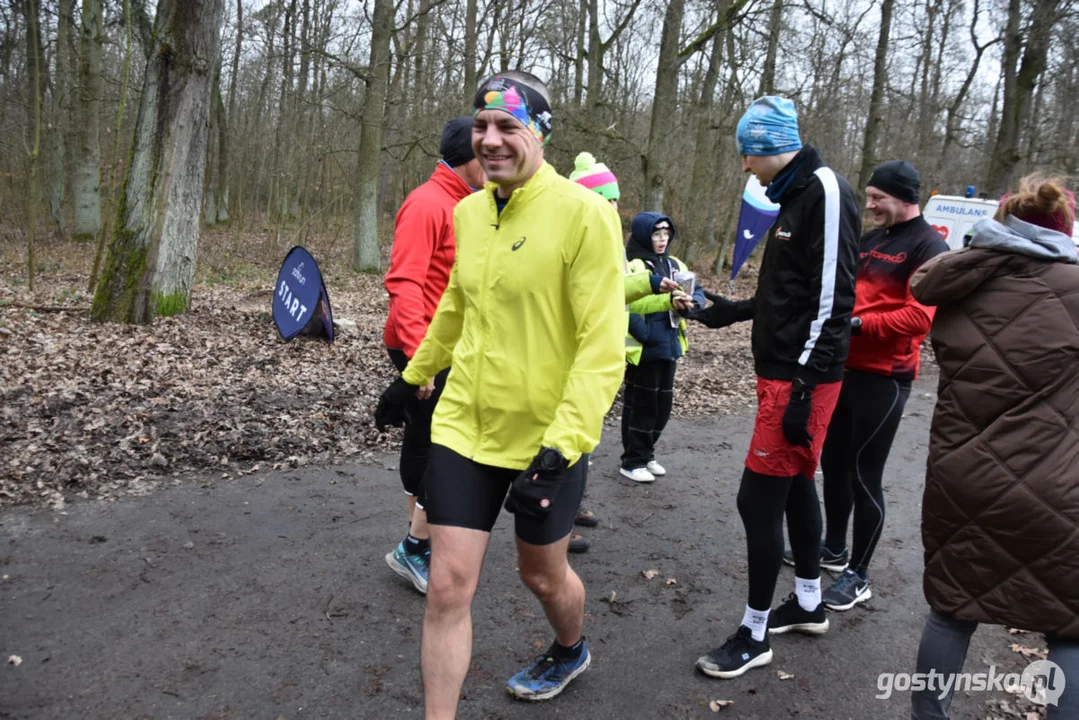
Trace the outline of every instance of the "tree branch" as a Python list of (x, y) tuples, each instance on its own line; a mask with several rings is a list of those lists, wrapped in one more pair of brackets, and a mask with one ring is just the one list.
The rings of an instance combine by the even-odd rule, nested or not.
[(678, 53), (679, 63), (683, 63), (695, 53), (701, 51), (708, 42), (719, 32), (732, 25), (736, 15), (751, 0), (736, 0), (716, 22), (705, 30)]

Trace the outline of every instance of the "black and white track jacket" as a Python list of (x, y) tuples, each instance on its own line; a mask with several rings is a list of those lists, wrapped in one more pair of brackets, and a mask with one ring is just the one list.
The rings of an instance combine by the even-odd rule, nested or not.
[(850, 340), (850, 319), (854, 304), (860, 229), (859, 203), (848, 181), (823, 164), (819, 151), (807, 145), (777, 176), (768, 189), (769, 197), (782, 207), (769, 232), (753, 307), (752, 349), (757, 374), (764, 378), (788, 380), (798, 376), (815, 383), (841, 381)]

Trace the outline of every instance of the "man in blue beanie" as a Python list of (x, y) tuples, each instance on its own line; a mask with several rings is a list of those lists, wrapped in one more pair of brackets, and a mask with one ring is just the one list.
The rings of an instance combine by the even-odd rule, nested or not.
[[(749, 594), (741, 625), (723, 644), (698, 660), (697, 667), (708, 676), (730, 679), (773, 660), (768, 635), (794, 631), (817, 635), (829, 629), (820, 590), (821, 514), (814, 477), (827, 428), (839, 394), (850, 337), (860, 223), (858, 200), (846, 180), (825, 165), (815, 147), (802, 146), (794, 103), (782, 97), (770, 96), (756, 99), (739, 122), (736, 136), (744, 172), (752, 172), (766, 189), (767, 196), (782, 208), (768, 234), (755, 297), (735, 302), (706, 292), (713, 305), (693, 312), (691, 317), (714, 329), (753, 319), (752, 349), (757, 377), (758, 414), (736, 501), (747, 535)], [(770, 609), (783, 555), (782, 521), (786, 511), (796, 570), (795, 591), (772, 613)]]

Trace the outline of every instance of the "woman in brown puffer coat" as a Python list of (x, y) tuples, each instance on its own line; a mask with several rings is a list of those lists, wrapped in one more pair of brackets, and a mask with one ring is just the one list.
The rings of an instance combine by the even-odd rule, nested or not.
[[(976, 223), (969, 246), (928, 261), (912, 278), (911, 291), (920, 303), (938, 306), (931, 340), (940, 369), (938, 398), (933, 419), (922, 513), (922, 532), (925, 554), (924, 592), (931, 607), (918, 655), (918, 673), (961, 673), (970, 637), (978, 623), (1001, 624), (1047, 634), (1050, 660), (1060, 667), (1056, 674), (1046, 677), (1046, 695), (1053, 698), (1066, 678), (1059, 705), (1049, 707), (1048, 718), (1079, 718), (1079, 266), (1072, 234), (1075, 198), (1057, 183), (1025, 177), (1018, 192), (1003, 197), (994, 220)], [(912, 695), (913, 719), (946, 718), (953, 693), (939, 686)]]

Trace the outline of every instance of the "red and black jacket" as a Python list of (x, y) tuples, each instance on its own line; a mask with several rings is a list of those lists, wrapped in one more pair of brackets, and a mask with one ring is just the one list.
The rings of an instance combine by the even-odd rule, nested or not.
[(908, 381), (916, 379), (920, 364), (920, 347), (931, 327), (935, 309), (918, 303), (910, 292), (910, 278), (924, 262), (949, 249), (940, 234), (920, 215), (912, 219), (886, 228), (878, 228), (864, 235), (860, 242), (855, 304), (853, 314), (862, 320), (860, 332), (852, 337), (846, 367)]

